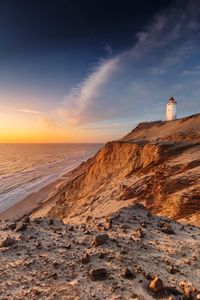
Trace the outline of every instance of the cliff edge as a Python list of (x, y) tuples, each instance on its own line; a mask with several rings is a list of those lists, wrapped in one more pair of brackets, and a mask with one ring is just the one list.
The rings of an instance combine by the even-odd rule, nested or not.
[(76, 223), (99, 217), (107, 216), (123, 207), (126, 207), (135, 203), (141, 203), (149, 209), (154, 214), (167, 216), (186, 223), (190, 223), (200, 225), (200, 114), (196, 114), (188, 117), (169, 122), (159, 121), (141, 123), (132, 131), (120, 140), (109, 142), (91, 159), (84, 163), (73, 171), (73, 175), (71, 179), (63, 183), (60, 186), (54, 196), (54, 201), (49, 205), (34, 213), (33, 216), (46, 215), (63, 219), (66, 222)]

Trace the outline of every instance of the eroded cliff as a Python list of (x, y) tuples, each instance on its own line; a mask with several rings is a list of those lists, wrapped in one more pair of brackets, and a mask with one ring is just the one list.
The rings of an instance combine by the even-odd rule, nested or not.
[(107, 143), (96, 155), (96, 156), (76, 169), (72, 179), (65, 182), (59, 189), (55, 197), (56, 201), (48, 210), (48, 215), (64, 219), (65, 221), (78, 222), (102, 216), (106, 216), (122, 207), (127, 206), (133, 203), (142, 203), (154, 213), (167, 216), (187, 222), (191, 222), (196, 224), (200, 224), (200, 114), (189, 117), (170, 122), (157, 121), (159, 122), (142, 123), (126, 136), (120, 140)]

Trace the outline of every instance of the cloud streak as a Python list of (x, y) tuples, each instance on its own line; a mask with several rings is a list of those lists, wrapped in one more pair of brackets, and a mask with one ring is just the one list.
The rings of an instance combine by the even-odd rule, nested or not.
[[(192, 55), (196, 55), (199, 45), (199, 32), (200, 26), (199, 22), (200, 10), (200, 6), (196, 1), (191, 0), (187, 1), (177, 1), (176, 6), (170, 8), (166, 11), (156, 16), (152, 22), (146, 30), (137, 34), (138, 41), (129, 49), (115, 56), (105, 60), (101, 60), (90, 72), (86, 78), (65, 97), (65, 110), (68, 123), (72, 125), (81, 125), (98, 121), (126, 117), (140, 113), (146, 114), (145, 107), (138, 107), (142, 104), (151, 104), (154, 96), (155, 103), (159, 104), (158, 97), (169, 97), (173, 91), (179, 96), (184, 92), (184, 88), (178, 93), (176, 92), (178, 83), (176, 78), (179, 78), (179, 73), (184, 66), (184, 62), (191, 60)], [(149, 111), (153, 111), (154, 107), (150, 106)], [(171, 71), (171, 78), (169, 76)]]
[(42, 114), (42, 112), (41, 111), (33, 110), (25, 108), (12, 108), (12, 110), (17, 112), (31, 114)]

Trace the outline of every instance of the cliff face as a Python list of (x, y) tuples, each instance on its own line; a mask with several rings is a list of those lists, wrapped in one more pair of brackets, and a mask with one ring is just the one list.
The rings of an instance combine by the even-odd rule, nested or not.
[(57, 201), (49, 210), (48, 214), (72, 222), (108, 215), (122, 207), (127, 206), (133, 203), (142, 203), (154, 213), (167, 216), (187, 222), (192, 222), (196, 224), (200, 224), (200, 114), (170, 122), (164, 122), (160, 121), (140, 124), (137, 128), (120, 140), (107, 143), (96, 155), (94, 158), (75, 170), (73, 179), (63, 184), (59, 189), (56, 197)]

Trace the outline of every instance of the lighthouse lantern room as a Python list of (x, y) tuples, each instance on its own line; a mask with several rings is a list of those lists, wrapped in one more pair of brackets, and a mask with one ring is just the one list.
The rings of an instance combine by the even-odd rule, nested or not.
[(176, 107), (177, 103), (173, 97), (171, 97), (168, 102), (166, 108), (166, 120), (168, 121), (175, 120), (176, 118)]

